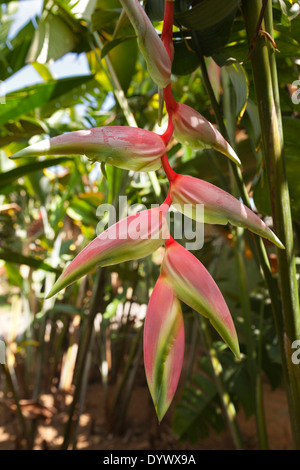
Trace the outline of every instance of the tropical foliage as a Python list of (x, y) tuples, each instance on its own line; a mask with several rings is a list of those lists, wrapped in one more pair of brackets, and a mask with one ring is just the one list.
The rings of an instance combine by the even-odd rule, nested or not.
[[(298, 200), (300, 167), (297, 139), (299, 132), (300, 5), (297, 1), (176, 0), (174, 4), (172, 87), (174, 99), (187, 110), (193, 109), (214, 125), (229, 145), (233, 163), (220, 154), (217, 147), (195, 148), (191, 140), (183, 141), (179, 124), (167, 147), (167, 157), (173, 171), (190, 179), (180, 184), (175, 180), (177, 203), (196, 196), (196, 181), (203, 180), (204, 203), (208, 206), (204, 246), (192, 254), (214, 278), (230, 310), (237, 332), (241, 353), (240, 359), (235, 358), (206, 319), (195, 314), (187, 286), (173, 278), (177, 291), (184, 290), (182, 310), (174, 312), (174, 300), (164, 279), (159, 277), (163, 253), (160, 243), (136, 261), (121, 252), (116, 264), (96, 269), (96, 263), (91, 264), (67, 285), (55, 297), (45, 298), (67, 266), (109, 223), (109, 215), (98, 210), (105, 204), (113, 204), (117, 211), (117, 219), (125, 219), (129, 205), (146, 209), (164, 203), (169, 191), (167, 175), (155, 165), (146, 172), (120, 165), (120, 155), (114, 155), (116, 167), (104, 161), (96, 162), (88, 158), (88, 152), (71, 150), (67, 156), (60, 150), (43, 159), (32, 158), (24, 149), (31, 145), (36, 155), (42, 138), (57, 139), (61, 134), (95, 128), (128, 126), (163, 134), (168, 124), (168, 111), (156, 82), (166, 71), (147, 66), (149, 51), (117, 0), (45, 0), (41, 15), (26, 24), (11, 38), (10, 31), (19, 2), (1, 2), (0, 65), (3, 95), (0, 99), (1, 234), (0, 251), (2, 282), (1, 287), (0, 334), (6, 345), (6, 363), (2, 367), (1, 381), (5, 403), (12, 399), (27, 449), (34, 446), (38, 421), (25, 419), (21, 398), (39, 406), (42, 392), (72, 391), (73, 400), (69, 407), (62, 448), (76, 447), (79, 416), (83, 409), (90, 375), (95, 367), (101, 371), (98, 377), (105, 391), (107, 424), (111, 431), (122, 429), (126, 420), (126, 411), (142, 357), (143, 327), (144, 317), (132, 319), (130, 312), (136, 305), (141, 313), (145, 305), (154, 310), (144, 337), (153, 334), (157, 325), (155, 303), (171, 309), (178, 325), (184, 322), (186, 352), (190, 366), (186, 375), (181, 377), (182, 394), (177, 401), (173, 415), (173, 432), (182, 440), (189, 439), (194, 442), (208, 435), (212, 426), (218, 433), (228, 426), (236, 448), (246, 448), (239, 427), (238, 412), (243, 409), (247, 417), (256, 416), (258, 447), (264, 449), (268, 446), (263, 400), (263, 379), (273, 387), (286, 386), (295, 447), (300, 447), (300, 390), (299, 365), (292, 363), (293, 341), (300, 339), (300, 323), (297, 282), (298, 268), (300, 208)], [(218, 212), (208, 196), (216, 185), (215, 191), (226, 191), (256, 213), (264, 224), (262, 230), (270, 242), (253, 235), (238, 218), (239, 208), (228, 211), (229, 202)], [(57, 79), (52, 71), (53, 62), (67, 57), (70, 53), (85, 59), (90, 72)], [(146, 13), (160, 36), (163, 26), (164, 0), (144, 1)], [(23, 84), (13, 92), (5, 93), (5, 81), (15, 77), (26, 68), (39, 75), (38, 85)], [(148, 302), (157, 281), (165, 294), (162, 301), (157, 294)], [(155, 398), (155, 388), (148, 376), (150, 391)], [(120, 196), (127, 196), (127, 208), (121, 204)], [(171, 230), (176, 226), (175, 213), (171, 219)], [(111, 387), (115, 383), (113, 399), (109, 398)], [(163, 269), (170, 269), (166, 258)], [(236, 166), (236, 155), (242, 167)]]

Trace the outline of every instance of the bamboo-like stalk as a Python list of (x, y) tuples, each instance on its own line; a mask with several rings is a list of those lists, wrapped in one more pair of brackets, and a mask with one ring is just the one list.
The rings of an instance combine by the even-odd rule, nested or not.
[[(263, 402), (263, 391), (260, 385), (260, 369), (257, 363), (257, 356), (252, 327), (253, 322), (248, 287), (248, 282), (244, 254), (244, 240), (245, 230), (239, 227), (234, 227), (232, 230), (236, 267), (238, 274), (238, 281), (240, 302), (242, 310), (247, 359), (247, 365), (252, 393), (252, 397), (255, 414), (256, 426), (260, 450), (266, 450), (268, 447), (268, 439), (266, 430), (264, 409)], [(224, 115), (226, 119), (227, 128), (230, 129), (230, 136), (233, 147), (236, 151), (236, 140), (235, 136), (236, 130), (236, 119), (234, 110), (232, 104), (232, 92), (229, 78), (227, 73), (222, 73), (223, 93), (224, 98), (223, 103)], [(233, 194), (237, 193), (236, 186), (236, 182), (233, 178), (231, 185)]]
[[(291, 423), (296, 448), (300, 449), (300, 366), (292, 363), (292, 342), (300, 338), (300, 319), (299, 298), (296, 273), (293, 232), (288, 184), (285, 170), (283, 137), (282, 132), (277, 75), (275, 71), (274, 64), (270, 64), (270, 59), (268, 41), (264, 36), (259, 35), (251, 55), (252, 72), (259, 112), (261, 129), (265, 169), (269, 180), (269, 187), (273, 219), (277, 235), (285, 246), (285, 250), (277, 250), (281, 298), (282, 302), (282, 313), (284, 328), (282, 333), (284, 345), (284, 353), (282, 360), (285, 375)], [(250, 44), (256, 30), (262, 6), (261, 0), (243, 0), (242, 6), (248, 39)], [(270, 9), (268, 17), (270, 28)]]
[(222, 366), (220, 362), (213, 344), (209, 330), (208, 323), (206, 319), (198, 315), (197, 317), (201, 330), (203, 333), (203, 337), (208, 353), (210, 364), (214, 379), (222, 405), (224, 413), (225, 413), (227, 420), (234, 444), (237, 450), (244, 450), (244, 445), (237, 419), (237, 415), (235, 407), (227, 391), (221, 374), (222, 370)]
[(259, 411), (256, 416), (257, 426), (259, 441), (261, 446), (261, 450), (267, 450), (269, 446), (268, 442), (267, 425), (266, 426), (265, 412), (263, 394), (262, 371), (262, 336), (263, 322), (265, 301), (263, 297), (261, 304), (260, 314), (259, 329), (259, 336), (257, 350), (257, 365), (255, 390), (256, 400), (256, 406)]
[[(246, 340), (247, 362), (251, 385), (253, 393), (253, 402), (255, 409), (256, 426), (260, 450), (268, 450), (268, 440), (266, 428), (265, 417), (263, 402), (263, 393), (261, 381), (260, 366), (257, 362), (257, 356), (253, 339), (252, 326), (252, 319), (250, 303), (247, 284), (247, 280), (245, 262), (243, 253), (244, 253), (243, 229), (237, 228), (233, 231), (234, 237), (234, 248), (237, 268), (239, 276), (239, 289), (244, 321), (244, 332)], [(260, 332), (262, 331), (262, 323), (261, 325)]]
[(117, 432), (121, 432), (124, 427), (124, 424), (128, 410), (130, 399), (131, 399), (134, 382), (143, 353), (143, 343), (142, 338), (143, 328), (141, 327), (138, 331), (136, 337), (134, 347), (134, 356), (132, 356), (132, 363), (130, 364), (130, 368), (127, 368), (128, 376), (127, 380), (127, 384), (124, 397), (122, 397), (122, 401), (118, 404), (117, 403), (114, 411), (118, 411), (113, 423), (114, 428)]
[(105, 284), (106, 268), (99, 268), (96, 274), (93, 290), (90, 309), (86, 327), (80, 346), (80, 356), (78, 360), (77, 371), (73, 400), (70, 406), (69, 413), (69, 417), (65, 428), (64, 439), (62, 446), (62, 450), (67, 450), (72, 436), (73, 426), (76, 422), (75, 414), (78, 409), (78, 402), (80, 395), (82, 381), (86, 364), (86, 360), (89, 349), (94, 327), (94, 320), (97, 313), (101, 307), (103, 300), (103, 295)]
[(92, 354), (95, 335), (95, 332), (93, 328), (92, 332), (91, 339), (86, 360), (85, 366), (82, 379), (80, 386), (80, 396), (77, 416), (77, 420), (75, 429), (73, 437), (72, 450), (76, 450), (78, 435), (80, 421), (80, 417), (83, 411), (87, 391), (89, 374), (91, 368), (92, 360)]
[[(249, 238), (253, 253), (261, 268), (269, 293), (271, 301), (274, 321), (276, 330), (278, 337), (279, 345), (282, 355), (284, 352), (284, 344), (282, 332), (283, 328), (283, 325), (281, 313), (281, 303), (278, 291), (278, 285), (272, 274), (268, 257), (263, 240), (258, 236), (251, 234), (251, 238)], [(223, 119), (223, 115), (220, 107), (217, 101), (208, 75), (205, 61), (203, 55), (199, 54), (201, 72), (211, 103), (221, 134), (230, 142), (227, 130)], [(229, 162), (235, 181), (244, 204), (250, 208), (251, 206), (249, 196), (245, 185), (243, 181), (243, 177), (240, 169), (236, 165), (231, 162)]]
[[(133, 113), (130, 108), (128, 101), (117, 76), (112, 64), (108, 56), (105, 57), (107, 69), (103, 66), (101, 58), (98, 53), (94, 45), (94, 42), (101, 52), (103, 46), (100, 38), (98, 32), (90, 32), (93, 39), (90, 43), (91, 47), (95, 54), (98, 63), (101, 69), (106, 73), (107, 77), (110, 82), (115, 96), (127, 122), (129, 126), (134, 127), (138, 127), (136, 120)], [(148, 173), (148, 177), (152, 185), (155, 194), (159, 203), (163, 203), (160, 187), (156, 173), (152, 171)]]
[(132, 343), (126, 365), (119, 384), (113, 400), (111, 408), (111, 412), (112, 418), (110, 424), (110, 428), (113, 428), (115, 425), (116, 417), (119, 412), (118, 404), (120, 406), (120, 399), (130, 373), (130, 371), (134, 362), (138, 348), (142, 331), (142, 328), (140, 328)]
[(23, 414), (22, 411), (19, 401), (19, 397), (13, 382), (9, 368), (10, 367), (6, 364), (1, 364), (1, 367), (4, 373), (9, 390), (11, 391), (16, 408), (17, 415), (21, 426), (28, 450), (32, 449), (32, 440)]

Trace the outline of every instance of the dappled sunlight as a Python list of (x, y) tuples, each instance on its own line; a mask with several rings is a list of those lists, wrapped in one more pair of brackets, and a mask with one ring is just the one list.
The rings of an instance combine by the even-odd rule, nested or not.
[(122, 450), (192, 454), (201, 466), (200, 450), (300, 450), (300, 319), (298, 283), (300, 249), (299, 87), (300, 75), (299, 8), (287, 1), (247, 0), (160, 1), (154, 0), (65, 0), (37, 1), (1, 2), (0, 71), (0, 450), (105, 450), (110, 456)]

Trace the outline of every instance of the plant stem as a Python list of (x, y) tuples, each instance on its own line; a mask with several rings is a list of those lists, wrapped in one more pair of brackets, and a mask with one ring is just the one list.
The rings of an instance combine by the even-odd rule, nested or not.
[[(239, 289), (244, 321), (244, 331), (246, 343), (247, 361), (248, 370), (253, 394), (253, 402), (255, 413), (256, 425), (260, 450), (266, 450), (268, 447), (268, 441), (265, 422), (265, 416), (263, 402), (263, 393), (261, 381), (260, 364), (257, 364), (257, 357), (253, 339), (251, 307), (248, 293), (246, 267), (243, 252), (244, 254), (244, 249), (243, 228), (237, 228), (233, 231), (234, 237), (234, 248), (239, 280)], [(262, 323), (261, 325), (260, 332), (262, 331)]]
[(90, 368), (91, 370), (92, 356), (93, 345), (94, 343), (95, 331), (93, 328), (87, 356), (81, 384), (80, 387), (80, 396), (78, 409), (77, 416), (76, 428), (74, 432), (72, 450), (76, 450), (80, 420), (80, 417), (83, 411), (87, 390), (89, 376)]
[(166, 154), (164, 154), (164, 155), (161, 159), (163, 168), (169, 181), (169, 182), (173, 182), (176, 178), (177, 177), (177, 173), (172, 169), (170, 165)]
[(231, 433), (235, 446), (237, 450), (242, 450), (244, 447), (240, 431), (237, 420), (236, 410), (234, 405), (230, 398), (229, 394), (226, 390), (226, 386), (222, 377), (222, 366), (218, 358), (217, 353), (214, 347), (209, 331), (208, 323), (206, 319), (198, 316), (198, 320), (200, 324), (202, 331), (204, 335), (204, 339), (209, 353), (208, 356), (210, 360), (211, 365), (211, 369), (213, 373), (215, 382), (222, 405), (224, 411), (228, 422)]
[(143, 343), (142, 339), (143, 335), (143, 328), (141, 327), (138, 332), (136, 338), (135, 353), (133, 358), (133, 362), (128, 372), (128, 376), (127, 385), (124, 397), (117, 407), (114, 411), (117, 411), (117, 415), (114, 421), (114, 429), (117, 429), (118, 432), (121, 432), (124, 427), (124, 424), (128, 410), (133, 388), (134, 382), (143, 353)]
[(80, 356), (78, 360), (77, 370), (77, 374), (73, 399), (69, 411), (69, 416), (65, 431), (64, 440), (62, 446), (62, 450), (67, 450), (71, 439), (73, 425), (76, 418), (75, 413), (78, 407), (78, 401), (80, 396), (82, 380), (83, 379), (86, 362), (94, 327), (94, 320), (97, 313), (101, 308), (101, 305), (103, 301), (103, 296), (105, 285), (106, 268), (99, 268), (96, 274), (96, 279), (95, 277), (93, 292), (89, 314), (85, 331), (80, 349)]
[(266, 422), (265, 417), (264, 402), (263, 397), (263, 393), (262, 372), (261, 374), (262, 366), (262, 337), (264, 310), (265, 303), (265, 299), (263, 297), (261, 304), (260, 316), (259, 327), (259, 337), (257, 351), (257, 361), (256, 384), (256, 405), (258, 412), (256, 416), (258, 434), (261, 450), (268, 450), (268, 439)]
[(23, 431), (24, 439), (25, 437), (27, 447), (29, 450), (32, 449), (32, 442), (30, 434), (28, 431), (25, 418), (24, 417), (19, 402), (19, 398), (17, 393), (10, 373), (9, 366), (6, 364), (1, 364), (2, 369), (6, 378), (7, 384), (12, 394), (16, 407), (17, 415), (21, 425)]
[(172, 62), (173, 58), (174, 50), (173, 46), (172, 37), (173, 24), (174, 4), (174, 0), (165, 0), (165, 6), (164, 15), (163, 28), (161, 38), (167, 52)]
[[(97, 51), (94, 45), (94, 41), (98, 49), (101, 51), (103, 46), (100, 38), (98, 33), (90, 31), (89, 33), (93, 39), (90, 42), (91, 47), (95, 54), (98, 63), (101, 68), (105, 73), (110, 83), (117, 101), (129, 126), (134, 127), (138, 127), (136, 120), (133, 113), (130, 108), (128, 101), (123, 90), (113, 66), (107, 54), (105, 60), (108, 71), (106, 69), (102, 64), (102, 60)], [(158, 202), (162, 203), (162, 197), (159, 182), (156, 173), (153, 171), (148, 173), (148, 176), (153, 188), (158, 201)]]
[[(285, 374), (289, 403), (290, 418), (296, 447), (300, 449), (300, 367), (292, 363), (291, 359), (293, 350), (291, 346), (293, 341), (300, 338), (300, 319), (299, 300), (294, 252), (294, 244), (289, 192), (285, 169), (283, 140), (277, 76), (274, 65), (271, 67), (268, 43), (264, 36), (260, 35), (257, 39), (251, 58), (253, 77), (259, 112), (263, 146), (264, 162), (268, 177), (273, 219), (276, 233), (284, 245), (286, 250), (277, 249), (277, 253), (284, 328), (283, 332), (284, 346), (283, 366)], [(262, 6), (261, 0), (243, 0), (243, 11), (249, 43), (253, 37), (259, 18)], [(268, 26), (271, 26), (270, 10), (268, 8)], [(271, 36), (274, 31), (270, 31)]]
[[(253, 322), (251, 307), (249, 296), (247, 273), (244, 255), (245, 250), (244, 241), (244, 229), (239, 227), (233, 227), (232, 230), (234, 250), (238, 280), (240, 303), (242, 310), (243, 322), (247, 360), (247, 365), (251, 389), (252, 391), (251, 396), (255, 412), (257, 435), (258, 433), (259, 449), (266, 449), (268, 440), (267, 438), (265, 422), (265, 415), (263, 405), (263, 391), (261, 387), (258, 387), (260, 377), (257, 365), (257, 357), (252, 326)], [(233, 106), (232, 93), (230, 80), (228, 75), (225, 71), (222, 75), (223, 95), (223, 103), (224, 115), (226, 119), (227, 127), (230, 131), (230, 134), (233, 147), (236, 151), (236, 121), (235, 112)], [(232, 180), (232, 193), (236, 196), (236, 183)], [(258, 389), (262, 393), (258, 394)]]
[[(273, 315), (281, 351), (284, 351), (284, 345), (283, 338), (281, 333), (282, 329), (282, 323), (280, 299), (278, 293), (278, 288), (277, 283), (271, 272), (268, 256), (263, 242), (261, 237), (251, 234), (251, 239), (254, 240), (254, 254), (256, 250), (265, 281), (267, 285), (272, 305)], [(208, 75), (205, 61), (203, 55), (199, 52), (200, 65), (202, 76), (207, 90), (220, 132), (229, 143), (230, 141), (226, 127), (223, 119), (223, 115), (220, 107), (217, 101)], [(247, 207), (251, 208), (249, 196), (245, 184), (244, 186), (243, 177), (241, 171), (233, 162), (228, 162), (231, 168), (241, 197), (244, 203)], [(198, 42), (197, 44), (197, 51), (198, 49)]]

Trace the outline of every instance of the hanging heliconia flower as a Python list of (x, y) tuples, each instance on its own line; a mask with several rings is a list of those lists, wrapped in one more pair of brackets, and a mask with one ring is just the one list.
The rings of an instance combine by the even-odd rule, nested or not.
[(201, 314), (209, 319), (211, 323), (233, 352), (238, 357), (240, 356), (238, 341), (236, 332), (232, 318), (225, 301), (216, 283), (206, 269), (196, 257), (173, 239), (169, 238), (166, 243), (166, 252), (163, 260), (161, 273), (169, 283), (177, 297), (182, 301)]
[[(254, 212), (233, 196), (220, 188), (212, 184), (194, 177), (174, 174), (171, 186), (170, 193), (175, 209), (179, 210), (187, 216), (199, 222), (213, 224), (225, 224), (230, 223), (235, 226), (246, 228), (254, 233), (267, 239), (276, 245), (280, 248), (284, 248), (277, 236), (273, 232)], [(205, 211), (197, 211), (197, 205), (204, 205)], [(203, 218), (199, 218), (203, 213)]]
[(195, 150), (211, 147), (228, 157), (237, 164), (241, 165), (240, 160), (233, 149), (220, 133), (210, 122), (199, 113), (192, 108), (182, 103), (178, 103), (172, 115), (172, 119), (174, 127), (174, 137), (181, 143)]
[(165, 88), (171, 81), (171, 70), (172, 66), (171, 61), (163, 44), (156, 32), (150, 20), (141, 6), (138, 0), (119, 0), (125, 10), (137, 35), (138, 44), (140, 50), (143, 55), (146, 62), (149, 74), (154, 82), (161, 88)]
[(146, 377), (159, 421), (163, 418), (172, 401), (177, 388), (178, 382), (180, 377), (184, 353), (184, 325), (182, 312), (180, 303), (166, 278), (162, 276), (159, 276), (149, 301), (144, 327), (144, 360)]
[(166, 149), (172, 135), (180, 142), (194, 149), (211, 147), (224, 154), (237, 164), (242, 164), (234, 150), (214, 126), (195, 110), (185, 104), (177, 103), (172, 95), (171, 82), (171, 71), (173, 55), (172, 31), (174, 0), (165, 0), (165, 15), (161, 41), (138, 0), (120, 0), (136, 32), (140, 49), (147, 63), (148, 71), (153, 80), (163, 91), (169, 122), (166, 132), (160, 136), (153, 132), (131, 127), (103, 127), (76, 131), (39, 142), (16, 153), (12, 158), (35, 156), (82, 154), (91, 159), (129, 170), (140, 171), (158, 170), (162, 164), (170, 185), (168, 195), (164, 203), (155, 209), (147, 210), (126, 218), (108, 228), (84, 248), (67, 267), (47, 296), (51, 297), (97, 267), (111, 265), (147, 256), (165, 244), (165, 252), (160, 275), (156, 283), (149, 302), (144, 327), (144, 358), (146, 377), (159, 421), (163, 418), (173, 399), (181, 372), (184, 350), (184, 324), (180, 301), (184, 303), (207, 318), (238, 359), (240, 353), (238, 340), (234, 323), (224, 298), (213, 278), (199, 260), (170, 236), (166, 215), (171, 204), (188, 216), (197, 220), (202, 211), (195, 210), (198, 204), (204, 205), (204, 219), (200, 222), (223, 224), (229, 223), (246, 228), (276, 244), (279, 248), (284, 248), (276, 236), (255, 213), (230, 194), (211, 184), (193, 177), (178, 175), (169, 165)]
[(132, 127), (110, 126), (74, 131), (58, 136), (38, 142), (14, 154), (12, 158), (18, 158), (35, 156), (54, 155), (72, 155), (76, 154), (85, 155), (93, 161), (100, 161), (124, 169), (136, 171), (153, 171), (159, 169), (161, 165), (161, 158), (165, 152), (165, 145), (162, 139), (155, 133), (142, 129)]
[(142, 258), (152, 253), (161, 246), (169, 236), (166, 214), (169, 207), (167, 204), (163, 204), (156, 208), (143, 211), (123, 219), (111, 226), (86, 246), (75, 258), (68, 266), (56, 282), (47, 297), (51, 297), (72, 283), (99, 266), (108, 266), (131, 260)]

